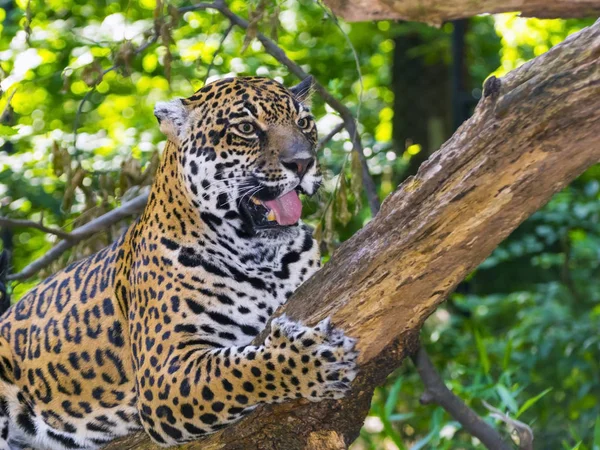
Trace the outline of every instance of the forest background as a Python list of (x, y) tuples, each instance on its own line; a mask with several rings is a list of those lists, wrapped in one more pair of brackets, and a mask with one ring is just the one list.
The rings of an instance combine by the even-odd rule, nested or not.
[[(521, 18), (514, 14), (486, 15), (442, 24), (439, 28), (420, 23), (384, 21), (349, 24), (335, 18), (322, 4), (312, 1), (230, 1), (229, 9), (251, 21), (250, 31), (234, 28), (215, 11), (179, 11), (186, 3), (143, 0), (86, 2), (64, 0), (0, 2), (0, 215), (72, 231), (148, 190), (164, 141), (152, 112), (155, 102), (190, 95), (208, 81), (225, 76), (255, 75), (273, 77), (290, 86), (298, 81), (253, 38), (258, 30), (272, 37), (287, 55), (351, 110), (357, 118), (365, 156), (380, 199), (384, 199), (454, 132), (473, 110), (487, 76), (501, 76), (564, 40), (567, 36), (593, 23), (593, 19), (546, 20)], [(505, 425), (489, 416), (484, 401), (532, 427), (537, 448), (600, 449), (600, 189), (600, 165), (589, 169), (516, 230), (441, 306), (422, 329), (421, 340), (449, 388), (506, 436)], [(377, 392), (355, 449), (474, 449), (482, 446), (439, 406), (419, 404), (423, 385), (412, 363), (406, 361)], [(338, 113), (315, 94), (313, 108), (323, 141), (318, 155), (326, 177), (321, 194), (305, 203), (305, 220), (316, 228), (326, 262), (333, 250), (371, 220), (371, 211), (362, 191), (361, 167)], [(3, 226), (1, 247), (10, 251), (12, 274), (46, 254), (61, 236), (36, 228)], [(7, 284), (13, 303), (42, 278), (113, 241), (123, 230), (130, 218), (79, 243), (31, 277)]]

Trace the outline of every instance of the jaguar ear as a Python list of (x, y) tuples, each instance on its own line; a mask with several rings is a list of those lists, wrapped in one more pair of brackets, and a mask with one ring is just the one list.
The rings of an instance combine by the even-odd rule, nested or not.
[(180, 143), (184, 133), (187, 123), (188, 115), (188, 111), (181, 99), (176, 99), (168, 102), (157, 102), (154, 109), (154, 114), (157, 119), (158, 120), (161, 132), (164, 134), (176, 144)]
[(312, 93), (315, 81), (313, 76), (310, 75), (305, 78), (298, 84), (290, 88), (289, 89), (296, 99), (300, 102), (307, 106), (310, 106)]

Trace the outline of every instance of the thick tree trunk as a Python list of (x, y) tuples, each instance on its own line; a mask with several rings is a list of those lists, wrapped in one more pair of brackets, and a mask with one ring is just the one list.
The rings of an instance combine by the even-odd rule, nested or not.
[(351, 22), (390, 19), (416, 21), (439, 25), (446, 21), (470, 17), (484, 13), (519, 12), (526, 17), (551, 18), (595, 17), (600, 14), (600, 0), (443, 0), (323, 0), (335, 14)]
[[(356, 438), (370, 404), (373, 390), (414, 348), (420, 328), (425, 320), (464, 277), (489, 255), (516, 227), (585, 169), (600, 160), (600, 21), (499, 80), (492, 78), (486, 82), (483, 97), (472, 118), (463, 124), (451, 139), (422, 166), (415, 177), (409, 179), (385, 201), (377, 217), (341, 247), (325, 267), (301, 287), (284, 308), (286, 313), (311, 325), (331, 314), (334, 323), (358, 340), (360, 372), (347, 399), (313, 404), (301, 401), (259, 408), (245, 420), (205, 440), (179, 447), (190, 450), (235, 449), (341, 449)], [(146, 437), (140, 434), (115, 442), (110, 449), (153, 449)]]

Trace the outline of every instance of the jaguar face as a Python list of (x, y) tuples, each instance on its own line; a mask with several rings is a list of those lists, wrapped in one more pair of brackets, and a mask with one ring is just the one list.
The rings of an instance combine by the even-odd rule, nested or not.
[(194, 205), (202, 209), (234, 211), (254, 231), (279, 229), (297, 225), (303, 208), (298, 194), (314, 195), (321, 183), (321, 176), (316, 157), (317, 132), (315, 123), (309, 109), (309, 99), (313, 81), (311, 76), (289, 90), (274, 80), (256, 77), (224, 79), (207, 85), (191, 97), (157, 104), (155, 111), (162, 130), (179, 148), (179, 161), (187, 191), (192, 198)]

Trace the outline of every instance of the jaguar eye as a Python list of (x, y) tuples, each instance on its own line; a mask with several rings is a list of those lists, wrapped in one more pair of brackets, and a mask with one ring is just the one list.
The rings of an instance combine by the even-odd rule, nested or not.
[(310, 124), (310, 121), (305, 117), (301, 117), (303, 118), (298, 119), (297, 124), (301, 129), (305, 129), (309, 128)]
[(256, 131), (256, 126), (249, 122), (242, 122), (236, 126), (237, 130), (241, 133), (245, 135), (251, 135), (255, 133)]

